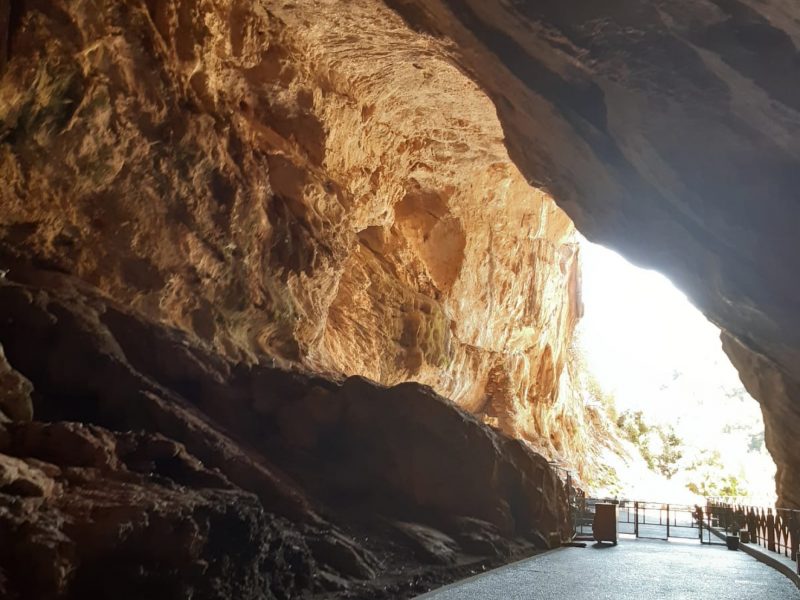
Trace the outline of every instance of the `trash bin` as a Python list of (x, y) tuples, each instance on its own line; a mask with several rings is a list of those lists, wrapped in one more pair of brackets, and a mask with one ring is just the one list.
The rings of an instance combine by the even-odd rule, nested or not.
[(595, 505), (595, 513), (592, 528), (594, 539), (598, 542), (606, 541), (611, 542), (616, 546), (618, 539), (617, 525), (618, 519), (618, 505), (609, 503), (599, 503)]

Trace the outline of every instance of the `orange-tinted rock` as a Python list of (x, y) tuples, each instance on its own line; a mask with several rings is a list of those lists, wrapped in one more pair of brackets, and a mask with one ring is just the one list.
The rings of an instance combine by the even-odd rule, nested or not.
[[(573, 328), (580, 314), (577, 248), (573, 225), (548, 195), (530, 186), (509, 158), (493, 103), (449, 58), (446, 47), (407, 28), (399, 16), (377, 2), (298, 4), (197, 0), (158, 0), (144, 3), (27, 2), (14, 12), (8, 26), (9, 52), (0, 80), (0, 170), (0, 241), (8, 253), (74, 275), (150, 319), (182, 329), (224, 357), (249, 363), (271, 360), (331, 376), (361, 375), (389, 385), (409, 380), (422, 382), (510, 433), (528, 438), (554, 456), (560, 451), (535, 422), (556, 399)], [(25, 277), (6, 260), (0, 264), (13, 280)]]
[[(0, 1), (0, 339), (10, 359), (0, 362), (3, 412), (14, 420), (30, 418), (30, 389), (13, 369), (35, 384), (37, 417), (50, 421), (77, 420), (107, 429), (58, 428), (64, 451), (3, 462), (2, 481), (27, 503), (61, 496), (61, 467), (107, 473), (132, 469), (120, 461), (115, 440), (132, 427), (148, 431), (147, 443), (134, 443), (137, 469), (166, 463), (179, 470), (166, 476), (177, 485), (214, 489), (229, 482), (233, 493), (292, 522), (315, 558), (313, 589), (362, 584), (352, 582), (372, 575), (396, 530), (375, 523), (410, 522), (442, 531), (459, 545), (470, 538), (545, 541), (549, 532), (565, 529), (564, 490), (544, 459), (526, 445), (496, 433), (427, 388), (404, 384), (391, 389), (344, 375), (363, 375), (389, 386), (413, 378), (548, 455), (587, 465), (581, 458), (603, 433), (588, 423), (578, 397), (562, 391), (569, 386), (568, 349), (581, 308), (573, 223), (553, 202), (553, 196), (589, 236), (609, 243), (669, 273), (726, 332), (726, 345), (749, 387), (763, 400), (768, 444), (780, 464), (779, 492), (790, 503), (799, 503), (793, 442), (800, 420), (796, 410), (800, 329), (796, 320), (797, 31), (789, 10), (765, 1), (756, 9), (742, 2), (621, 2), (609, 7), (581, 0), (510, 3), (461, 0), (322, 0), (314, 3), (148, 0), (147, 2)], [(66, 584), (51, 564), (70, 566), (69, 544), (62, 550), (61, 530), (48, 528), (40, 555), (44, 583), (60, 594)], [(168, 519), (195, 527), (182, 517), (180, 499), (146, 482), (136, 483), (175, 509)], [(48, 447), (36, 425), (15, 425), (33, 436), (26, 447), (40, 454)], [(149, 510), (124, 495), (108, 501), (126, 513)], [(201, 495), (189, 499), (216, 511), (217, 502)]]
[[(665, 272), (740, 348), (731, 356), (746, 383), (761, 379), (786, 382), (793, 391), (800, 380), (800, 338), (797, 225), (800, 219), (796, 193), (800, 185), (800, 34), (798, 5), (777, 0), (637, 1), (550, 0), (511, 2), (476, 0), (386, 0), (416, 29), (450, 41), (451, 55), (495, 101), (511, 157), (528, 179), (549, 192), (588, 238), (611, 246), (638, 263)], [(748, 384), (764, 408), (768, 446), (779, 465), (778, 493), (783, 504), (800, 507), (800, 490), (794, 482), (800, 469), (800, 452), (792, 441), (800, 427), (797, 394)]]

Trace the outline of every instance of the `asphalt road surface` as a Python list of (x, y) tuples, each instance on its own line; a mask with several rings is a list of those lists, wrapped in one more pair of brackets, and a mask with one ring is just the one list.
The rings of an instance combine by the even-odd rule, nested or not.
[(589, 544), (586, 548), (564, 548), (549, 552), (428, 593), (419, 597), (428, 600), (485, 600), (494, 598), (508, 600), (662, 600), (800, 600), (800, 590), (785, 576), (740, 551), (730, 551), (724, 546), (709, 546), (687, 541), (659, 541), (639, 539), (622, 539), (617, 546)]

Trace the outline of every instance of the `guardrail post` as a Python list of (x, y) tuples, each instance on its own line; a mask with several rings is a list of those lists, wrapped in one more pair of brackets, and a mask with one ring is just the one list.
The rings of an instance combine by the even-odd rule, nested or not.
[(634, 501), (634, 533), (636, 538), (640, 537), (639, 536), (639, 505), (638, 501)]
[(775, 544), (775, 519), (771, 508), (769, 508), (767, 516), (767, 534), (768, 550), (774, 552), (776, 551)]
[(666, 503), (666, 534), (667, 540), (669, 539), (670, 535), (670, 505)]
[(699, 538), (700, 542), (703, 543), (703, 527), (704, 513), (702, 508), (698, 504), (696, 507), (696, 516), (698, 524)]
[(757, 523), (754, 510), (752, 507), (747, 510), (746, 520), (749, 533), (750, 537), (750, 541), (757, 544), (758, 542)]
[(792, 548), (792, 559), (795, 561), (796, 571), (800, 575), (800, 517), (797, 511), (791, 511), (791, 527), (790, 532)]

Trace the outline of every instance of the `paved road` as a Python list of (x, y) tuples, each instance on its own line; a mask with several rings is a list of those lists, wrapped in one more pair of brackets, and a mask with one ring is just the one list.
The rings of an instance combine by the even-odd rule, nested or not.
[(662, 600), (800, 600), (800, 591), (788, 578), (740, 551), (729, 551), (723, 546), (702, 546), (696, 543), (622, 539), (617, 546), (589, 544), (588, 548), (565, 548), (553, 551), (420, 596), (428, 600), (486, 600), (491, 599), (516, 600)]

